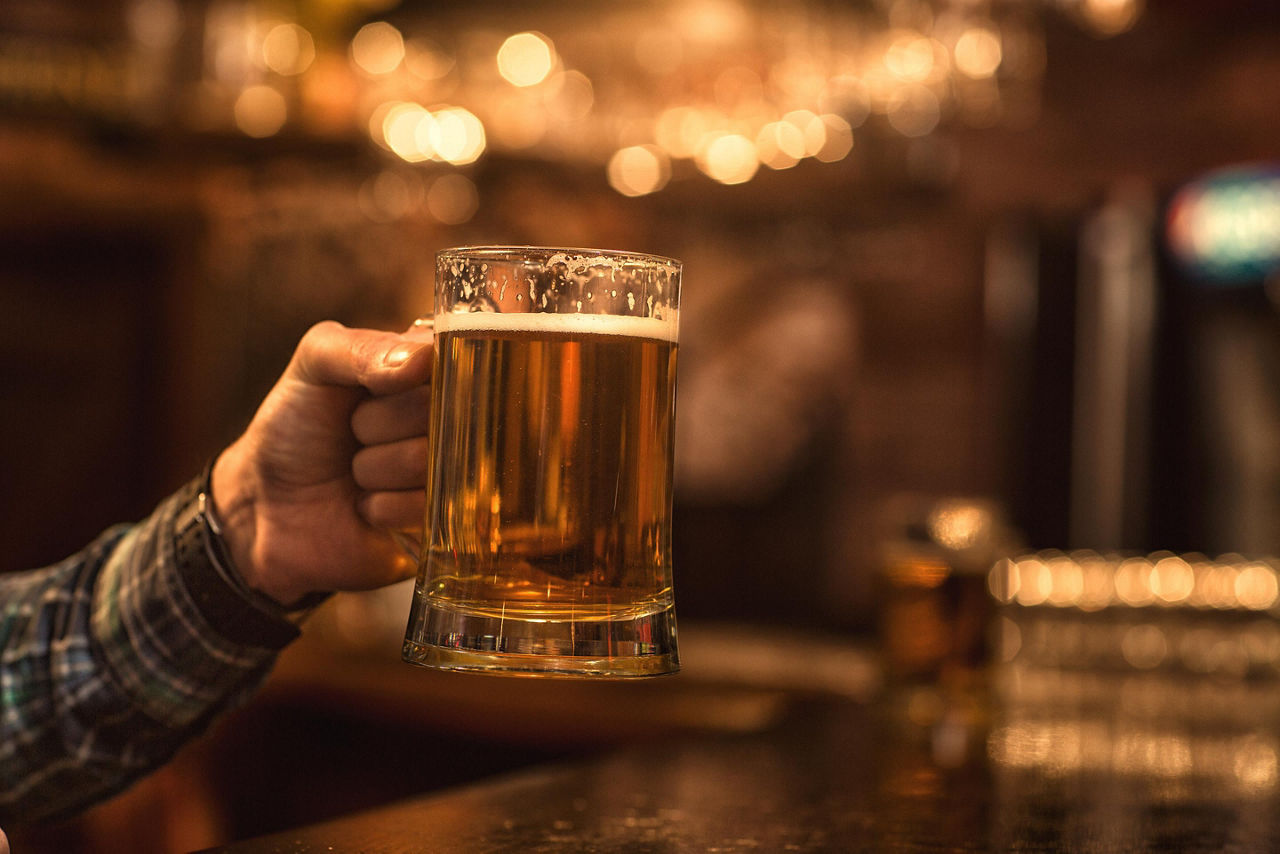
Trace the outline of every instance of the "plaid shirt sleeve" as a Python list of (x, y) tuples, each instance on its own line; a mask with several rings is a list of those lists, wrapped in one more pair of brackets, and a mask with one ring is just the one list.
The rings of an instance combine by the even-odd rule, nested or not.
[(148, 519), (135, 525), (111, 528), (80, 553), (48, 568), (0, 576), (0, 824), (33, 821), (66, 814), (113, 794), (166, 761), (186, 741), (205, 728), (217, 714), (244, 701), (261, 682), (280, 650), (299, 634), (285, 612), (248, 597), (217, 569), (206, 530), (190, 523), (201, 487), (198, 479), (163, 501)]

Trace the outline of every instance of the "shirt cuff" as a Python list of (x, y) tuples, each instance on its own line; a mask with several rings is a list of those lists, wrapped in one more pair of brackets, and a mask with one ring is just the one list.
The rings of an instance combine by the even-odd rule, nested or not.
[(231, 562), (229, 552), (210, 519), (209, 508), (208, 469), (205, 474), (185, 485), (176, 496), (177, 506), (173, 523), (173, 552), (175, 570), (196, 608), (207, 623), (225, 639), (236, 644), (273, 649), (283, 648), (300, 634), (298, 624), (319, 601), (304, 601), (301, 608), (294, 610), (287, 609), (244, 584)]

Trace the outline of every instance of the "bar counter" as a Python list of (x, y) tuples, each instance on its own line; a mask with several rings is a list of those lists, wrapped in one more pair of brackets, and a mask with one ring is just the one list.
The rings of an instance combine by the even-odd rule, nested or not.
[[(838, 852), (871, 851), (1199, 852), (1280, 850), (1280, 802), (1277, 776), (1280, 697), (1274, 680), (1172, 672), (1047, 667), (1034, 661), (994, 665), (968, 677), (927, 684), (887, 684), (866, 695), (791, 690), (785, 703), (758, 727), (687, 729), (585, 758), (539, 766), (325, 822), (212, 849), (227, 854), (277, 854), (313, 852)], [(485, 690), (511, 681), (473, 676)], [(680, 694), (679, 683), (669, 681), (663, 691)]]

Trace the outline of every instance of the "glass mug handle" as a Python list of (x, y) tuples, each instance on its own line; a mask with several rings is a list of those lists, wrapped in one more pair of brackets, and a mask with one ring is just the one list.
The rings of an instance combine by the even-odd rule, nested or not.
[[(398, 546), (413, 560), (415, 564), (419, 563), (421, 553), (420, 536), (414, 536), (401, 529), (389, 529), (389, 533)], [(422, 316), (412, 321), (411, 330), (416, 331), (426, 330), (434, 331), (434, 320), (432, 316)]]

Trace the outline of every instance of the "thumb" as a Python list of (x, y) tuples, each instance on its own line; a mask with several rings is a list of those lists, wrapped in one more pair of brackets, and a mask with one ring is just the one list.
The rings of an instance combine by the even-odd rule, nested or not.
[(334, 321), (324, 321), (313, 326), (302, 338), (285, 374), (312, 384), (363, 387), (375, 394), (389, 394), (410, 389), (428, 380), (433, 352), (433, 342), (431, 336), (418, 334), (411, 337), (391, 332), (348, 328)]

